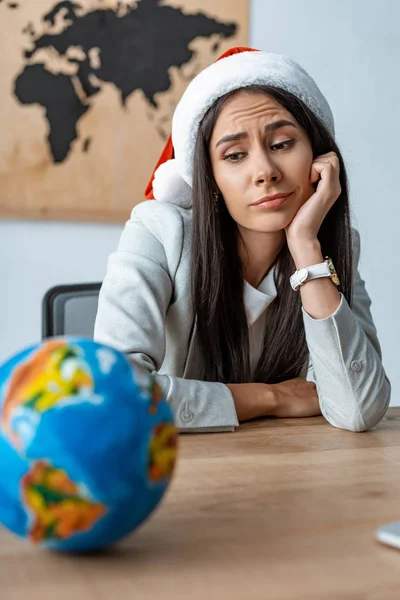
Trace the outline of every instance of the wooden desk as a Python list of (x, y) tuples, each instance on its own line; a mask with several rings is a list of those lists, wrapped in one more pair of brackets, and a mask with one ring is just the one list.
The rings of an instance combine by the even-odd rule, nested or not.
[(180, 436), (180, 460), (175, 478), (161, 507), (139, 531), (124, 540), (111, 552), (98, 555), (73, 557), (33, 548), (4, 531), (0, 532), (0, 600), (181, 600), (254, 600), (340, 600), (398, 600), (400, 596), (400, 552), (375, 542), (374, 531), (378, 525), (400, 518), (400, 408), (394, 408), (374, 431), (360, 434), (336, 430), (321, 418), (261, 421), (241, 426), (236, 433)]

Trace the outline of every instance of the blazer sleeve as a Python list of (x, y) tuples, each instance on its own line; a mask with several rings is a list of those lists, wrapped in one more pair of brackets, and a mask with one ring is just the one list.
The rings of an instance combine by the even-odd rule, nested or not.
[[(210, 427), (234, 428), (238, 423), (236, 410), (230, 390), (222, 383), (191, 380), (157, 373), (163, 362), (166, 349), (165, 318), (173, 295), (174, 275), (177, 265), (168, 264), (164, 246), (158, 238), (139, 215), (141, 210), (134, 210), (123, 231), (117, 251), (109, 257), (107, 271), (100, 293), (94, 335), (96, 340), (114, 347), (128, 355), (132, 361), (155, 376), (157, 382), (163, 390), (172, 409), (177, 427), (183, 430), (197, 430)], [(172, 242), (175, 246), (179, 245), (179, 237), (171, 233)], [(169, 223), (163, 221), (163, 227), (168, 231)], [(179, 248), (174, 254), (179, 262)]]
[(382, 354), (375, 327), (370, 310), (371, 301), (359, 272), (358, 267), (360, 252), (360, 240), (359, 233), (353, 229), (353, 261), (354, 267), (352, 309), (342, 294), (339, 306), (333, 315), (324, 319), (313, 319), (303, 308), (303, 316), (308, 347), (322, 413), (329, 423), (336, 427), (353, 431), (364, 431), (376, 425), (386, 413), (390, 400), (391, 386), (382, 364)]

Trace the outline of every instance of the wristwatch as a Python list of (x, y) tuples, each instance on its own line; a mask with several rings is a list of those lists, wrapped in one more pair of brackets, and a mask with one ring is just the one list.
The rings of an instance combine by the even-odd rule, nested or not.
[(335, 286), (337, 287), (341, 284), (331, 258), (325, 257), (324, 262), (297, 270), (290, 278), (290, 282), (293, 290), (298, 291), (301, 286), (308, 281), (319, 278), (326, 277), (330, 277)]

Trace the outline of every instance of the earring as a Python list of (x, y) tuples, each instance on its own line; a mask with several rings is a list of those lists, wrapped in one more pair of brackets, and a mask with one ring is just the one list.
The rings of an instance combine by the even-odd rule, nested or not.
[(219, 198), (219, 191), (215, 191), (213, 194), (214, 201), (217, 202), (218, 202)]

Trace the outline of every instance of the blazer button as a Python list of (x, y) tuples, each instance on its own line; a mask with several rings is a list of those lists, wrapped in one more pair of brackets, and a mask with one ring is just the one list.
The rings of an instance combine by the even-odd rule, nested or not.
[(185, 408), (181, 413), (180, 415), (183, 422), (188, 423), (192, 421), (194, 416), (194, 414), (189, 408)]
[(351, 364), (351, 369), (356, 372), (358, 372), (362, 370), (362, 364), (360, 361), (356, 360), (353, 360)]

